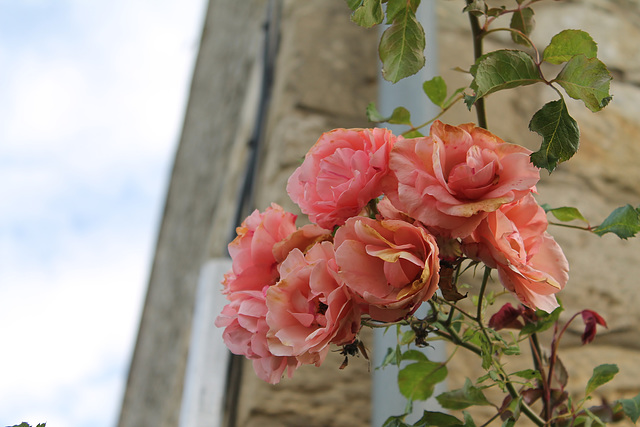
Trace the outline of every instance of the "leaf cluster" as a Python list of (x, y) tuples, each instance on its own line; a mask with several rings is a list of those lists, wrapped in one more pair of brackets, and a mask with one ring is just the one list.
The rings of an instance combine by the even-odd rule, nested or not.
[(421, 0), (347, 0), (348, 5), (352, 11), (351, 20), (362, 27), (369, 28), (385, 22), (385, 11), (382, 5), (386, 2), (386, 20), (387, 28), (383, 33), (379, 45), (378, 52), (383, 65), (382, 72), (384, 78), (393, 83), (418, 72), (425, 64), (424, 52), (426, 45), (424, 29), (416, 17), (416, 12)]

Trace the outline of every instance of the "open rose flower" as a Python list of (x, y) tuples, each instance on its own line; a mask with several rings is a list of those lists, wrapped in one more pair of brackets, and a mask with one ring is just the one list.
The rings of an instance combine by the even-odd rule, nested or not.
[(272, 384), (279, 382), (285, 370), (288, 370), (288, 377), (292, 376), (293, 372), (301, 363), (294, 357), (275, 356), (269, 351), (267, 343), (267, 333), (269, 329), (266, 320), (267, 309), (264, 292), (260, 291), (240, 291), (230, 296), (231, 302), (225, 306), (215, 322), (216, 327), (224, 327), (223, 340), (232, 353), (244, 356), (252, 360), (254, 370), (259, 378)]
[(292, 175), (288, 181), (287, 191), (292, 200), (299, 205), (303, 213), (308, 214), (311, 221), (325, 228), (332, 229), (336, 225), (342, 225), (347, 218), (358, 214), (369, 201), (381, 195), (380, 181), (388, 172), (389, 153), (397, 138), (387, 129), (376, 128), (374, 129), (337, 129), (323, 134), (306, 155), (303, 163)]
[(539, 171), (529, 161), (530, 151), (520, 146), (506, 143), (486, 130), (467, 123), (457, 127), (434, 121), (428, 137), (399, 140), (390, 154), (390, 168), (393, 172), (385, 179), (384, 192), (396, 207), (440, 233), (455, 238), (468, 236), (488, 213), (496, 210), (502, 205), (522, 198), (532, 190), (539, 179)]
[(435, 238), (422, 227), (399, 220), (385, 220), (379, 221), (364, 217), (353, 217), (348, 220), (343, 227), (339, 228), (335, 236), (336, 258), (341, 274), (347, 286), (358, 295), (364, 304), (364, 310), (370, 314), (373, 319), (384, 321), (396, 321), (411, 313), (424, 301), (428, 300), (437, 290), (439, 278), (439, 268), (438, 249)]
[(229, 244), (228, 248), (232, 261), (232, 271), (225, 275), (224, 286), (224, 292), (228, 294), (239, 291), (261, 291), (266, 286), (275, 284), (278, 279), (277, 262), (273, 253), (274, 245), (288, 237), (296, 231), (295, 221), (296, 215), (286, 212), (278, 205), (274, 203), (262, 213), (256, 210), (244, 220), (241, 226), (237, 228), (237, 237)]
[(321, 365), (329, 349), (329, 344), (344, 345), (353, 342), (360, 327), (360, 310), (353, 301), (350, 293), (339, 277), (332, 243), (324, 241), (315, 245), (304, 255), (299, 249), (293, 249), (280, 266), (281, 280), (267, 290), (266, 304), (269, 310), (266, 317), (269, 327), (268, 340), (271, 353), (280, 356), (295, 356), (301, 363)]
[(568, 263), (560, 247), (546, 231), (548, 224), (544, 210), (539, 206), (531, 194), (523, 198), (506, 205), (488, 215), (468, 238), (464, 240), (464, 249), (468, 256), (480, 260), (492, 268), (497, 268), (501, 282), (510, 291), (515, 294), (524, 305), (550, 312), (559, 306), (555, 296), (568, 282)]

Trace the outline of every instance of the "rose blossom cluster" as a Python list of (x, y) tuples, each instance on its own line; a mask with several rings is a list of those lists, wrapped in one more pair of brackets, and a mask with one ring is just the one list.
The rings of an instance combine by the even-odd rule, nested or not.
[(496, 269), (503, 285), (528, 307), (551, 311), (558, 305), (554, 296), (568, 281), (568, 264), (559, 246), (548, 233), (545, 213), (532, 196), (540, 173), (529, 161), (530, 150), (506, 142), (487, 131), (472, 124), (453, 126), (435, 121), (429, 136), (407, 139), (395, 136), (387, 129), (337, 129), (323, 134), (288, 181), (287, 193), (313, 223), (296, 228), (296, 216), (273, 204), (263, 212), (254, 211), (237, 230), (239, 236), (228, 246), (233, 263), (222, 284), (229, 302), (215, 322), (224, 329), (223, 338), (232, 352), (250, 358), (259, 377), (271, 383), (278, 382), (286, 370), (290, 376), (300, 364), (322, 364), (332, 343), (339, 346), (355, 343), (363, 317), (383, 322), (394, 322), (409, 316), (439, 288), (441, 262), (450, 264), (466, 257)]

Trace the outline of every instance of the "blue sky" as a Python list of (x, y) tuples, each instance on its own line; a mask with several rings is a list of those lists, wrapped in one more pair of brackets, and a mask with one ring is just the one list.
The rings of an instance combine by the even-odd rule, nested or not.
[(0, 426), (44, 422), (51, 427), (115, 426), (138, 323), (174, 151), (177, 144), (205, 8), (205, 0), (26, 0), (20, 1), (0, 0), (0, 346)]

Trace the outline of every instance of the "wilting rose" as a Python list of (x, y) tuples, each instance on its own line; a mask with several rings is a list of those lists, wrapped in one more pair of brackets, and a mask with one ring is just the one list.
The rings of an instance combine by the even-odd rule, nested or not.
[(289, 378), (300, 363), (295, 357), (289, 357), (275, 356), (269, 351), (267, 343), (267, 333), (269, 329), (266, 320), (267, 309), (264, 292), (260, 291), (239, 291), (229, 296), (231, 302), (225, 306), (215, 322), (216, 327), (224, 327), (223, 340), (232, 353), (244, 356), (252, 360), (254, 369), (258, 377), (267, 382), (274, 384), (279, 382), (285, 370), (288, 370)]
[(268, 341), (271, 353), (281, 356), (295, 356), (301, 363), (321, 365), (329, 349), (329, 344), (343, 345), (353, 342), (360, 327), (360, 310), (353, 300), (349, 291), (340, 280), (337, 270), (332, 243), (325, 241), (314, 245), (305, 255), (297, 248), (292, 250), (279, 268), (281, 278), (279, 282), (267, 290), (266, 302), (268, 309), (266, 318), (269, 326)]
[(424, 301), (428, 300), (435, 292), (438, 286), (439, 272), (438, 248), (434, 237), (422, 227), (398, 220), (385, 220), (379, 221), (364, 217), (352, 217), (337, 232), (335, 237), (336, 259), (342, 276), (347, 286), (358, 295), (364, 304), (364, 309), (374, 319), (384, 321), (396, 321), (411, 313)]
[(545, 231), (548, 224), (544, 210), (536, 202), (531, 194), (519, 200), (503, 206), (498, 210), (489, 214), (469, 237), (464, 240), (464, 249), (468, 256), (482, 261), (491, 268), (497, 268), (501, 282), (509, 291), (513, 292), (524, 305), (550, 312), (559, 307), (554, 294), (561, 290), (568, 281), (568, 263), (560, 247), (550, 235)]
[(496, 210), (502, 205), (522, 198), (532, 190), (539, 179), (539, 171), (529, 161), (530, 151), (520, 146), (506, 143), (486, 130), (471, 124), (464, 124), (457, 127), (434, 121), (428, 137), (398, 140), (390, 154), (390, 166), (391, 172), (384, 182), (384, 192), (396, 207), (442, 234), (455, 238), (468, 236), (488, 213)]
[(369, 201), (381, 195), (380, 181), (388, 172), (389, 153), (397, 138), (387, 129), (376, 128), (374, 129), (337, 129), (323, 134), (306, 155), (303, 163), (288, 180), (287, 191), (291, 198), (312, 221), (325, 228), (332, 229), (336, 225), (342, 225), (346, 219), (359, 213)]
[(266, 286), (275, 284), (278, 279), (277, 262), (273, 253), (274, 246), (296, 231), (295, 221), (296, 215), (286, 212), (278, 205), (274, 203), (262, 213), (256, 210), (244, 220), (241, 226), (237, 228), (237, 237), (229, 244), (228, 248), (232, 261), (232, 270), (225, 275), (224, 286), (224, 292), (228, 294), (239, 291), (261, 291)]

